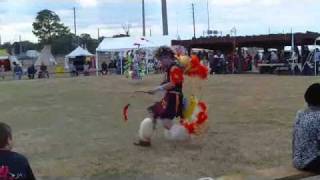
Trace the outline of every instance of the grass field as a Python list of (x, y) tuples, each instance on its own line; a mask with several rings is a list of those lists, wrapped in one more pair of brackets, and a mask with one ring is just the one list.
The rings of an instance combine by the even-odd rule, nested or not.
[[(15, 150), (24, 154), (28, 157), (36, 175), (40, 177), (47, 176), (89, 177), (118, 176), (134, 177), (139, 176), (155, 176), (199, 178), (209, 176), (213, 177), (229, 173), (242, 171), (247, 172), (254, 170), (283, 165), (291, 164), (291, 135), (293, 122), (296, 111), (304, 107), (303, 94), (307, 87), (319, 79), (310, 77), (271, 76), (251, 75), (230, 75), (211, 77), (201, 92), (202, 97), (209, 105), (210, 128), (207, 134), (188, 143), (179, 143), (167, 142), (163, 135), (163, 129), (159, 127), (153, 141), (153, 148), (145, 149), (133, 146), (132, 143), (136, 138), (139, 123), (146, 115), (145, 108), (160, 97), (140, 94), (133, 96), (131, 92), (150, 88), (158, 84), (161, 80), (161, 76), (152, 76), (139, 83), (134, 83), (124, 78), (116, 76), (69, 79), (38, 80), (32, 81), (14, 81), (0, 82), (0, 108), (1, 120), (11, 125), (14, 131)], [(122, 119), (122, 107), (129, 102), (132, 106), (129, 111), (129, 123), (124, 123)]]

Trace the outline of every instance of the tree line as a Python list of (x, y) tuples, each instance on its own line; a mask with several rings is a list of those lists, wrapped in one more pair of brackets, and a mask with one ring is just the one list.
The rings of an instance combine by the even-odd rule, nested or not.
[(15, 42), (13, 43), (7, 42), (1, 45), (0, 48), (5, 49), (10, 53), (18, 54), (21, 52), (25, 52), (28, 50), (40, 50), (44, 45), (49, 44), (52, 46), (52, 52), (55, 56), (59, 54), (64, 55), (71, 52), (73, 50), (79, 45), (85, 46), (90, 52), (94, 53), (98, 45), (102, 41), (103, 37), (99, 39), (95, 39), (90, 36), (90, 34), (82, 34), (79, 36), (77, 36), (73, 33), (71, 33), (70, 29), (62, 23), (60, 17), (54, 12), (50, 10), (46, 9), (37, 13), (35, 20), (32, 25), (33, 27), (33, 33), (38, 39), (38, 43), (33, 43), (29, 41)]

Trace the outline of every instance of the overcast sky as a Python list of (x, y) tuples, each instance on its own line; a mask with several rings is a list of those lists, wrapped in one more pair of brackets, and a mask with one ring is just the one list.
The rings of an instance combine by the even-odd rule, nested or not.
[[(101, 28), (100, 34), (104, 36), (111, 36), (115, 34), (123, 33), (121, 25), (127, 23), (132, 24), (131, 34), (137, 36), (142, 34), (141, 0), (0, 0), (0, 34), (2, 38), (2, 42), (11, 41), (17, 41), (20, 34), (23, 40), (28, 40), (36, 42), (37, 38), (32, 33), (32, 24), (38, 12), (43, 9), (49, 9), (57, 13), (60, 17), (62, 22), (66, 25), (73, 31), (73, 6), (77, 9), (77, 18), (78, 33), (90, 33), (95, 39), (97, 36), (97, 29)], [(320, 0), (209, 0), (210, 20), (210, 28), (221, 31), (227, 35), (233, 27), (236, 27), (238, 34), (243, 35), (259, 34), (273, 33), (290, 32), (291, 27), (295, 32), (316, 31), (320, 31)], [(183, 38), (189, 38), (193, 36), (191, 2), (195, 3), (196, 23), (197, 36), (201, 36), (207, 28), (207, 0), (167, 0), (168, 8), (169, 30), (170, 35), (175, 36), (178, 34)], [(161, 0), (145, 0), (146, 4), (146, 21), (148, 35), (151, 29), (152, 35), (162, 35), (161, 8)]]

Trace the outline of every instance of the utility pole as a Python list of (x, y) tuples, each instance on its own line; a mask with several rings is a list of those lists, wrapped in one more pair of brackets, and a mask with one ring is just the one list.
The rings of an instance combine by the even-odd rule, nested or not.
[(74, 27), (76, 42), (76, 46), (79, 46), (80, 42), (79, 44), (79, 38), (77, 36), (77, 29), (76, 14), (76, 8), (75, 7), (73, 8), (74, 14)]
[(100, 28), (98, 28), (98, 41), (100, 38)]
[(73, 8), (74, 14), (74, 31), (75, 35), (77, 35), (77, 31), (76, 22), (76, 8), (75, 7)]
[(162, 13), (163, 29), (163, 35), (168, 35), (168, 24), (167, 9), (167, 5), (166, 0), (161, 0), (162, 2)]
[(143, 36), (146, 36), (146, 31), (145, 16), (145, 4), (144, 0), (142, 0), (142, 12), (143, 26)]
[(208, 29), (207, 34), (209, 34), (210, 28), (210, 18), (209, 5), (209, 0), (207, 0), (207, 15), (208, 25)]
[(21, 35), (19, 35), (19, 55), (21, 55), (22, 51), (21, 37)]
[(195, 14), (194, 7), (194, 3), (192, 3), (192, 9), (193, 21), (193, 25), (194, 37), (192, 38), (196, 38), (196, 34), (195, 21)]

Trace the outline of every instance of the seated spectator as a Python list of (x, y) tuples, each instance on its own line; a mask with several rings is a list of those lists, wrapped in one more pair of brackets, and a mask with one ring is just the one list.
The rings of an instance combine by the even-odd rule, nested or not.
[(277, 53), (273, 51), (272, 50), (270, 57), (271, 64), (272, 63), (278, 63), (279, 59)]
[(38, 76), (39, 79), (45, 78), (49, 78), (49, 73), (47, 69), (47, 67), (43, 62), (40, 67), (40, 70)]
[(102, 75), (107, 75), (108, 73), (108, 66), (106, 62), (103, 62), (101, 65), (102, 70), (101, 71)]
[(28, 161), (23, 155), (17, 153), (12, 151), (12, 144), (13, 146), (11, 128), (6, 124), (0, 122), (0, 179), (9, 180), (34, 180), (35, 178), (32, 171)]
[(320, 148), (319, 150), (320, 144), (320, 84), (317, 83), (310, 86), (307, 90), (304, 97), (306, 102), (308, 106), (305, 110), (301, 110), (297, 113), (293, 131), (293, 164), (297, 169), (315, 172), (320, 172)]

